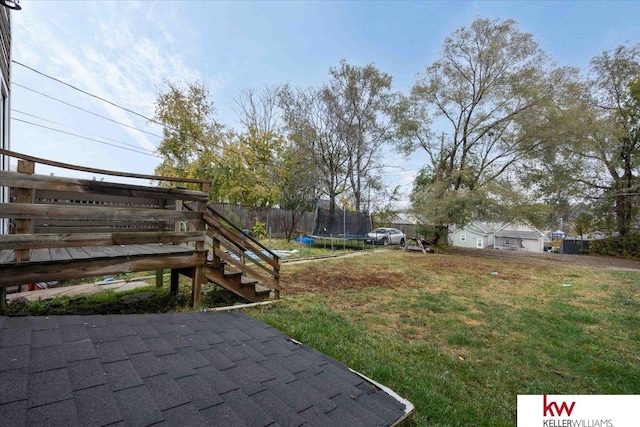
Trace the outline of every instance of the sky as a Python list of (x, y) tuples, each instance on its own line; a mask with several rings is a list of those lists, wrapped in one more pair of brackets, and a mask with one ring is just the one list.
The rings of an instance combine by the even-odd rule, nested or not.
[[(436, 60), (445, 38), (461, 27), (470, 25), (477, 18), (516, 19), (521, 31), (531, 33), (541, 46), (559, 65), (569, 65), (588, 72), (590, 58), (623, 44), (640, 42), (640, 1), (201, 1), (22, 1), (20, 11), (12, 11), (12, 76), (11, 99), (11, 149), (21, 153), (82, 166), (151, 175), (160, 161), (154, 152), (161, 139), (161, 128), (142, 117), (154, 117), (154, 102), (165, 81), (181, 82), (198, 79), (209, 88), (218, 121), (237, 128), (236, 101), (243, 90), (288, 83), (295, 87), (319, 86), (328, 80), (329, 68), (338, 66), (341, 59), (362, 66), (372, 63), (393, 77), (393, 90), (408, 94), (417, 74)], [(390, 186), (399, 185), (404, 195), (399, 206), (406, 205), (413, 178), (426, 159), (419, 152), (407, 158), (391, 150), (385, 154), (385, 179)], [(130, 113), (42, 75), (53, 77), (134, 112)], [(36, 173), (75, 176), (79, 174), (37, 165)]]

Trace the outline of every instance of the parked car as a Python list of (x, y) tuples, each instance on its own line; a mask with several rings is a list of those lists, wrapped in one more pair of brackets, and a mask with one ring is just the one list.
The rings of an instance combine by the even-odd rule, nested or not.
[(381, 244), (385, 245), (392, 244), (398, 244), (403, 245), (405, 242), (405, 235), (401, 230), (394, 228), (380, 227), (373, 230), (367, 234), (368, 238), (367, 242), (375, 244)]

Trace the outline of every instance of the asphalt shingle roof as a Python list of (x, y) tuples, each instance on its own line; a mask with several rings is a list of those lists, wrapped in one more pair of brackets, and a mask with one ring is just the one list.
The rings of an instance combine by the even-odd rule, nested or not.
[(147, 426), (152, 425), (183, 426), (296, 426), (307, 425), (366, 426), (391, 425), (405, 414), (405, 405), (365, 379), (349, 370), (347, 366), (305, 345), (300, 345), (275, 329), (240, 312), (220, 313), (193, 313), (134, 315), (22, 317), (0, 317), (0, 425), (13, 426)]

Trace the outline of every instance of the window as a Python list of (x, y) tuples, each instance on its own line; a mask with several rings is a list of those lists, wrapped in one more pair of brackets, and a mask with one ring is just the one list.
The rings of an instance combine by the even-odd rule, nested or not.
[(466, 234), (460, 234), (460, 241), (466, 241)]
[(510, 242), (509, 240), (505, 240), (504, 246), (508, 246), (506, 247), (510, 246)]
[[(9, 149), (7, 126), (6, 120), (8, 115), (7, 108), (8, 106), (7, 97), (3, 83), (0, 92), (0, 147), (4, 149)], [(0, 202), (5, 203), (9, 201), (9, 189), (6, 187), (0, 186)], [(0, 170), (9, 170), (9, 157), (4, 155), (0, 155)], [(8, 233), (8, 220), (4, 219), (0, 219), (0, 234)]]
[(478, 238), (477, 241), (477, 248), (483, 248), (483, 240), (482, 238)]

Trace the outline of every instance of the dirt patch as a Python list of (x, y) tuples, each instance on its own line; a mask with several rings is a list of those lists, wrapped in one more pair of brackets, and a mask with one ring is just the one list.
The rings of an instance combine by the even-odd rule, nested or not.
[(345, 264), (333, 264), (329, 266), (322, 264), (315, 264), (287, 275), (283, 281), (293, 286), (287, 287), (287, 294), (291, 295), (320, 292), (331, 290), (335, 291), (348, 290), (360, 290), (373, 287), (392, 288), (405, 283), (410, 279), (404, 275), (387, 268), (376, 268), (375, 270), (355, 269), (346, 262)]
[[(606, 271), (640, 271), (640, 261), (608, 257), (529, 253), (500, 250), (479, 250), (459, 248), (450, 248), (444, 253), (426, 255), (419, 253), (385, 250), (369, 257), (356, 257), (349, 261), (319, 261), (305, 260), (305, 264), (289, 268), (287, 262), (281, 281), (287, 295), (297, 295), (309, 293), (320, 293), (328, 295), (343, 291), (354, 291), (370, 288), (407, 288), (426, 289), (435, 294), (444, 290), (457, 298), (481, 297), (491, 300), (502, 300), (505, 294), (513, 296), (534, 297), (542, 301), (552, 296), (555, 288), (565, 283), (580, 283), (587, 279), (595, 283), (608, 283), (611, 279), (606, 275)], [(595, 299), (600, 288), (596, 286), (588, 288)], [(571, 268), (576, 266), (597, 269), (592, 271)], [(573, 291), (582, 295), (586, 290), (580, 287)]]

